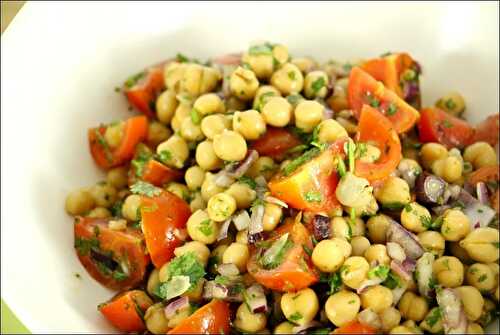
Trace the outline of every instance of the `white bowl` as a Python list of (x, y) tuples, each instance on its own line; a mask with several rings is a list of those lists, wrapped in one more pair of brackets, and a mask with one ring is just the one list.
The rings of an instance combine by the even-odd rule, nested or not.
[(113, 294), (91, 279), (77, 260), (73, 248), (73, 222), (64, 212), (65, 195), (71, 190), (104, 179), (104, 174), (96, 168), (89, 154), (85, 129), (97, 124), (132, 115), (127, 109), (125, 99), (113, 90), (129, 75), (180, 52), (201, 58), (244, 49), (254, 40), (278, 41), (288, 45), (293, 55), (313, 55), (323, 60), (330, 58), (345, 59), (373, 57), (387, 51), (408, 51), (422, 64), (424, 72), (422, 80), (424, 102), (429, 105), (439, 96), (451, 89), (461, 91), (467, 102), (467, 117), (474, 121), (499, 110), (498, 56), (498, 3), (282, 3), (91, 3), (27, 3), (1, 38), (2, 48), (1, 152), (2, 164), (1, 262), (2, 296), (29, 329), (34, 332), (108, 332), (112, 329), (97, 312), (96, 306)]

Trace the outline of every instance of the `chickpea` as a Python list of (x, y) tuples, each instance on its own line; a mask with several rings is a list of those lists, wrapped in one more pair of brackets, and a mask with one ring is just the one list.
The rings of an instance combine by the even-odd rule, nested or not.
[(246, 272), (246, 264), (249, 258), (249, 250), (247, 245), (236, 242), (230, 244), (224, 252), (222, 257), (223, 263), (231, 263), (237, 266), (241, 274), (242, 273)]
[(107, 172), (106, 183), (111, 186), (118, 190), (120, 190), (127, 187), (128, 185), (128, 172), (127, 168), (123, 167), (117, 167), (115, 168), (111, 169)]
[(345, 259), (344, 252), (342, 248), (339, 244), (337, 240), (332, 240), (326, 239), (319, 242), (314, 248), (312, 254), (312, 260), (315, 266), (319, 269), (324, 272), (334, 272), (340, 268), (343, 263)]
[(104, 138), (107, 143), (111, 149), (115, 149), (116, 148), (121, 144), (124, 133), (124, 129), (125, 123), (123, 122), (116, 122), (118, 123), (109, 124), (111, 125), (107, 126), (104, 134)]
[(169, 329), (168, 325), (168, 321), (165, 315), (164, 308), (162, 303), (156, 303), (148, 308), (144, 316), (144, 320), (147, 328), (151, 333), (156, 334), (165, 334)]
[(146, 288), (149, 295), (154, 296), (154, 294), (159, 284), (160, 286), (159, 273), (159, 269), (155, 268), (150, 274), (148, 278), (147, 284)]
[(448, 156), (448, 157), (435, 160), (432, 164), (432, 172), (436, 175), (442, 178), (446, 181), (451, 183), (456, 182), (462, 177), (463, 165), (461, 161), (456, 157), (452, 156)]
[(270, 97), (267, 101), (263, 106), (261, 110), (262, 112), (262, 116), (267, 124), (277, 127), (283, 127), (290, 123), (292, 116), (292, 105), (285, 98), (278, 96)]
[(261, 156), (254, 162), (246, 173), (249, 177), (254, 178), (262, 175), (268, 181), (273, 175), (274, 170), (276, 170), (277, 166), (272, 158), (267, 156)]
[(187, 307), (176, 311), (176, 313), (169, 319), (168, 323), (168, 327), (170, 328), (174, 328), (184, 320), (191, 315), (191, 308)]
[(364, 152), (362, 152), (360, 159), (360, 161), (367, 163), (371, 163), (375, 162), (380, 158), (381, 154), (381, 152), (379, 148), (373, 145), (366, 143)]
[(347, 137), (348, 134), (344, 127), (336, 121), (332, 119), (322, 120), (319, 125), (318, 140), (323, 143), (330, 143), (340, 138)]
[(222, 78), (222, 76), (219, 70), (212, 67), (204, 66), (203, 68), (202, 79), (200, 85), (200, 94), (202, 94), (210, 92), (214, 90), (217, 86), (219, 82)]
[(246, 102), (241, 100), (234, 96), (231, 96), (223, 100), (224, 101), (226, 113), (232, 113), (235, 111), (242, 110), (247, 108)]
[(246, 184), (240, 183), (238, 182), (231, 185), (225, 192), (226, 193), (233, 197), (236, 202), (237, 208), (242, 209), (248, 208), (255, 199), (256, 197), (256, 192), (252, 189)]
[(401, 313), (402, 317), (410, 320), (417, 321), (422, 321), (427, 314), (428, 310), (428, 304), (426, 299), (420, 296), (418, 296), (414, 293), (408, 291), (404, 293), (399, 302), (398, 307)]
[(311, 288), (306, 288), (299, 291), (287, 293), (283, 294), (280, 305), (281, 305), (281, 309), (284, 315), (289, 321), (299, 325), (303, 325), (313, 320), (319, 309), (319, 302), (316, 294)]
[(304, 93), (307, 98), (312, 99), (318, 97), (323, 98), (327, 95), (328, 91), (328, 75), (323, 71), (313, 71), (306, 74), (304, 81)]
[(287, 63), (283, 65), (282, 64), (281, 68), (274, 72), (270, 80), (271, 84), (275, 87), (284, 95), (288, 95), (294, 93), (298, 93), (302, 90), (304, 83), (304, 79), (302, 73), (297, 66), (290, 63)]
[(111, 212), (106, 208), (102, 207), (97, 207), (93, 209), (88, 213), (87, 217), (94, 218), (107, 218), (112, 216)]
[(214, 175), (211, 173), (207, 172), (201, 188), (201, 194), (204, 200), (207, 201), (214, 195), (220, 193), (224, 191), (224, 188), (217, 186), (214, 181)]
[(403, 158), (400, 162), (398, 166), (398, 170), (401, 175), (403, 175), (405, 180), (409, 183), (410, 187), (410, 188), (414, 188), (417, 177), (422, 173), (422, 169), (418, 162), (414, 159), (407, 158)]
[(335, 194), (337, 198), (341, 204), (348, 207), (363, 208), (369, 206), (372, 201), (373, 197), (372, 192), (373, 188), (366, 179), (359, 177), (355, 176), (352, 172), (347, 172), (341, 179), (337, 186)]
[(171, 121), (171, 128), (176, 132), (180, 132), (182, 124), (182, 123), (185, 119), (190, 118), (191, 113), (192, 109), (191, 103), (185, 102), (181, 102), (178, 106), (175, 112), (174, 116)]
[(397, 326), (390, 330), (389, 334), (420, 334), (417, 332), (415, 332), (415, 330), (406, 326), (400, 325)]
[(370, 268), (369, 264), (365, 258), (357, 256), (353, 256), (346, 259), (341, 269), (341, 277), (344, 284), (353, 289), (357, 289), (366, 278), (367, 280), (367, 275)]
[(475, 229), (467, 235), (467, 237), (460, 242), (460, 246), (465, 249), (471, 258), (476, 261), (484, 263), (492, 263), (497, 261), (499, 257), (498, 247), (499, 239), (499, 231), (496, 229), (488, 227)]
[(283, 45), (278, 44), (273, 47), (272, 54), (273, 58), (278, 62), (278, 65), (282, 65), (289, 61), (289, 54), (288, 49), (287, 47)]
[(305, 57), (301, 58), (292, 58), (291, 63), (298, 67), (302, 73), (306, 74), (311, 71), (312, 71), (319, 66), (318, 65), (312, 58), (308, 57)]
[(275, 327), (273, 334), (291, 334), (293, 333), (293, 329), (295, 326), (295, 325), (287, 321), (284, 321)]
[(431, 221), (431, 216), (430, 212), (426, 208), (415, 202), (413, 202), (406, 205), (404, 209), (401, 212), (401, 224), (407, 229), (413, 232), (420, 233), (426, 231), (429, 227), (428, 225)]
[(407, 320), (401, 324), (403, 326), (410, 330), (411, 330), (412, 333), (417, 334), (423, 334), (423, 331), (419, 328), (415, 322), (416, 321), (411, 320)]
[(442, 145), (438, 143), (425, 143), (422, 147), (420, 151), (420, 156), (423, 164), (425, 168), (430, 168), (435, 161), (439, 159), (446, 158), (448, 155), (448, 150)]
[(90, 188), (90, 193), (94, 200), (96, 205), (102, 207), (109, 208), (116, 201), (117, 193), (116, 189), (112, 186), (106, 183), (99, 183)]
[(387, 307), (389, 308), (384, 309), (379, 315), (382, 322), (382, 331), (387, 332), (398, 325), (399, 325), (401, 318), (401, 313), (396, 308), (392, 307)]
[(460, 116), (464, 112), (465, 108), (465, 102), (463, 97), (457, 92), (451, 92), (436, 101), (435, 106), (450, 114), (454, 116)]
[(233, 130), (239, 133), (247, 140), (257, 140), (260, 136), (266, 132), (266, 124), (262, 115), (258, 111), (254, 110), (250, 110), (243, 112), (235, 112), (233, 118)]
[(468, 268), (466, 272), (466, 282), (481, 291), (481, 292), (494, 290), (496, 285), (496, 280), (495, 275), (492, 270), (488, 265), (479, 263), (475, 263)]
[(230, 129), (231, 125), (231, 120), (222, 114), (214, 114), (206, 116), (202, 119), (201, 124), (201, 129), (203, 133), (208, 139), (212, 140), (217, 135), (222, 133), (226, 129)]
[(264, 215), (262, 221), (264, 231), (273, 231), (279, 223), (282, 217), (283, 213), (281, 206), (266, 202), (264, 211)]
[(334, 294), (329, 297), (325, 304), (325, 311), (328, 318), (335, 326), (340, 327), (351, 321), (355, 320), (358, 313), (360, 309), (361, 302), (359, 297), (356, 293), (345, 290), (343, 290)]
[(387, 253), (387, 250), (385, 245), (379, 244), (373, 244), (365, 251), (364, 256), (369, 263), (371, 264), (375, 262), (379, 263), (377, 264), (389, 265), (389, 264), (391, 260)]
[(420, 327), (425, 330), (433, 334), (437, 334), (445, 332), (444, 331), (443, 321), (441, 309), (438, 307), (433, 307), (427, 314), (424, 320), (420, 323)]
[(477, 142), (472, 144), (465, 148), (463, 156), (463, 159), (473, 165), (475, 169), (487, 166), (493, 166), (497, 164), (497, 156), (495, 151), (489, 143), (483, 142)]
[(242, 230), (237, 232), (235, 242), (243, 244), (248, 244), (248, 230), (246, 229)]
[(204, 244), (198, 241), (189, 241), (183, 245), (174, 249), (174, 255), (178, 257), (190, 252), (194, 253), (199, 261), (206, 267), (210, 254), (209, 248)]
[(156, 101), (156, 115), (158, 119), (162, 124), (167, 125), (171, 122), (178, 105), (175, 92), (167, 89), (159, 95)]
[(353, 237), (351, 241), (352, 253), (353, 256), (363, 256), (366, 250), (370, 247), (370, 243), (368, 239), (366, 237), (362, 236), (355, 236), (357, 237)]
[(473, 263), (473, 261), (465, 249), (461, 247), (459, 242), (449, 242), (448, 244), (450, 253), (454, 256), (458, 258), (461, 262), (465, 264), (469, 264)]
[(352, 228), (345, 218), (341, 217), (333, 217), (330, 222), (330, 227), (332, 234), (333, 237), (343, 238), (347, 240), (349, 240), (352, 236)]
[(430, 252), (437, 257), (443, 256), (445, 248), (445, 241), (441, 234), (437, 232), (433, 231), (426, 231), (418, 234), (418, 239), (420, 243), (426, 251)]
[(224, 113), (225, 109), (224, 104), (221, 99), (217, 94), (213, 93), (208, 93), (203, 95), (202, 95), (195, 100), (193, 107), (194, 109), (204, 116), (216, 113)]
[(253, 102), (253, 109), (262, 111), (264, 105), (273, 97), (280, 97), (281, 93), (273, 86), (268, 85), (264, 85), (259, 87), (255, 95)]
[(380, 313), (391, 306), (393, 299), (391, 290), (384, 286), (380, 285), (376, 285), (368, 288), (361, 293), (361, 304), (364, 310), (365, 309), (369, 308), (376, 313)]
[(335, 120), (345, 128), (349, 135), (354, 136), (357, 132), (357, 124), (356, 124), (349, 120), (343, 117), (336, 117), (336, 119)]
[(191, 195), (190, 208), (192, 213), (199, 209), (203, 209), (206, 208), (206, 202), (203, 198), (200, 192), (195, 192), (195, 193)]
[(349, 108), (349, 103), (347, 99), (346, 91), (345, 91), (341, 88), (339, 89), (340, 86), (337, 83), (334, 87), (334, 91), (332, 95), (327, 99), (327, 102), (331, 109), (337, 113), (341, 111), (345, 110)]
[(196, 161), (200, 168), (206, 171), (211, 171), (217, 169), (221, 167), (223, 163), (221, 159), (217, 156), (214, 149), (213, 142), (208, 140), (205, 140), (197, 145), (196, 150), (195, 157)]
[(233, 95), (242, 100), (247, 101), (253, 99), (257, 90), (259, 86), (258, 80), (254, 72), (250, 70), (245, 69), (239, 66), (230, 76), (230, 89)]
[(467, 317), (470, 321), (474, 321), (478, 319), (481, 315), (484, 304), (484, 299), (478, 289), (472, 286), (460, 286), (455, 289), (461, 299), (464, 306), (464, 310)]
[(171, 130), (161, 123), (156, 121), (153, 121), (149, 123), (148, 127), (147, 142), (153, 147), (155, 147), (160, 143), (168, 139), (172, 134)]
[(164, 72), (164, 80), (166, 87), (170, 90), (177, 93), (180, 89), (180, 85), (187, 65), (186, 63), (172, 62), (165, 65)]
[(221, 159), (227, 161), (239, 161), (245, 158), (247, 151), (247, 145), (244, 138), (238, 133), (233, 131), (225, 130), (220, 134), (219, 134), (214, 137), (213, 146), (216, 155)]
[(324, 107), (316, 101), (306, 100), (299, 103), (295, 109), (295, 122), (296, 126), (302, 130), (307, 133), (312, 132), (314, 128), (322, 121)]
[(411, 200), (410, 191), (408, 183), (404, 180), (400, 178), (396, 177), (388, 177), (384, 183), (380, 188), (374, 190), (374, 194), (376, 199), (383, 205), (389, 205), (400, 204), (404, 205), (408, 204)]
[(265, 313), (252, 313), (248, 308), (247, 304), (243, 303), (237, 308), (236, 315), (234, 322), (234, 326), (240, 330), (244, 332), (249, 332), (253, 333), (261, 330), (265, 328), (267, 322), (267, 318)]
[(379, 243), (384, 244), (386, 241), (386, 232), (387, 228), (391, 223), (391, 219), (387, 216), (383, 214), (380, 214), (373, 216), (367, 221), (366, 226), (368, 233), (368, 237), (372, 243)]
[(211, 220), (218, 222), (222, 222), (226, 220), (233, 214), (236, 209), (236, 202), (234, 198), (230, 195), (226, 193), (221, 193), (214, 195), (210, 198), (208, 202), (207, 207), (208, 214)]
[(202, 140), (204, 138), (204, 134), (202, 132), (200, 125), (194, 123), (192, 118), (190, 116), (189, 118), (185, 118), (181, 123), (180, 134), (186, 141), (189, 141), (194, 142)]
[(65, 206), (66, 211), (71, 215), (82, 215), (86, 213), (95, 207), (95, 201), (91, 194), (88, 190), (84, 189), (80, 189), (69, 193), (66, 199)]
[(200, 86), (202, 78), (203, 72), (203, 66), (198, 64), (192, 63), (187, 63), (180, 85), (181, 87), (181, 91), (188, 93), (192, 97), (198, 96), (201, 92), (200, 91)]
[(189, 189), (189, 190), (194, 191), (200, 189), (205, 177), (205, 172), (201, 167), (197, 165), (193, 165), (187, 169), (184, 177), (185, 179), (186, 184)]
[(141, 204), (141, 198), (140, 196), (135, 194), (130, 194), (125, 200), (122, 207), (122, 213), (123, 217), (130, 221), (137, 221), (139, 218), (139, 212)]
[(190, 194), (189, 190), (186, 185), (180, 183), (174, 182), (170, 182), (165, 188), (167, 191), (172, 193), (182, 199), (186, 201), (190, 201)]
[(468, 323), (467, 329), (466, 333), (469, 334), (484, 334), (484, 331), (480, 324), (474, 323)]
[(209, 244), (214, 243), (217, 239), (219, 228), (217, 224), (209, 218), (209, 216), (207, 212), (203, 210), (198, 210), (191, 215), (187, 222), (187, 229), (188, 233), (192, 240), (202, 242), (200, 243)]
[(181, 168), (184, 166), (184, 162), (188, 159), (189, 155), (189, 149), (187, 144), (185, 140), (181, 137), (177, 135), (172, 135), (168, 140), (158, 145), (156, 150), (158, 154), (165, 158), (161, 160), (167, 165), (174, 168)]
[(258, 79), (265, 80), (269, 78), (272, 74), (274, 69), (273, 63), (273, 59), (272, 55), (268, 54), (257, 54), (245, 53), (242, 57), (243, 64), (247, 64), (250, 68), (255, 74)]
[(464, 269), (463, 265), (456, 257), (450, 256), (444, 256), (435, 260), (433, 264), (433, 273), (435, 277), (440, 284), (445, 287), (452, 288), (460, 286), (462, 284), (464, 275)]

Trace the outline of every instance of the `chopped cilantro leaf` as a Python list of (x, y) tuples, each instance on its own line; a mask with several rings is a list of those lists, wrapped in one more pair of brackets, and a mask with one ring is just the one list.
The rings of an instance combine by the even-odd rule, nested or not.
[(453, 99), (450, 98), (445, 101), (445, 106), (447, 109), (452, 110), (456, 108), (456, 104), (453, 100)]
[(289, 79), (294, 81), (295, 79), (296, 81), (296, 75), (294, 71), (289, 71), (288, 73), (288, 77)]
[(342, 280), (340, 274), (340, 272), (334, 272), (336, 273), (329, 274), (321, 273), (320, 276), (320, 282), (327, 283), (329, 286), (329, 290), (328, 294), (331, 295), (339, 291), (342, 285)]
[(126, 280), (128, 277), (128, 275), (120, 271), (114, 271), (112, 275), (115, 280), (120, 281)]
[(397, 106), (393, 103), (390, 103), (387, 109), (386, 114), (386, 115), (391, 116), (395, 115), (396, 114), (398, 110)]
[(293, 313), (293, 314), (289, 316), (289, 320), (293, 321), (297, 321), (303, 318), (302, 314), (298, 312), (297, 312)]
[(77, 251), (79, 255), (84, 256), (88, 255), (91, 249), (99, 249), (100, 245), (99, 241), (95, 238), (86, 239), (78, 237), (75, 238), (74, 246)]
[(346, 174), (346, 167), (344, 161), (339, 156), (337, 167), (337, 169), (341, 178), (342, 177)]
[(310, 191), (305, 194), (305, 200), (309, 202), (320, 202), (322, 201), (322, 197), (321, 193), (312, 191)]
[(168, 150), (163, 150), (158, 154), (158, 158), (161, 162), (165, 163), (169, 162), (172, 158), (172, 153)]
[(478, 282), (482, 282), (486, 280), (487, 279), (487, 275), (485, 274), (481, 275), (478, 279)]
[(289, 234), (287, 233), (280, 237), (280, 238), (273, 242), (269, 249), (266, 250), (262, 256), (259, 261), (264, 268), (270, 270), (268, 269), (273, 269), (279, 266), (283, 261), (285, 254), (288, 249), (292, 247), (293, 243), (289, 238)]
[(304, 245), (303, 244), (303, 249), (306, 254), (311, 257), (312, 255), (312, 251), (308, 246)]
[(428, 325), (432, 328), (442, 317), (442, 312), (441, 307), (437, 307), (433, 309), (426, 318), (425, 320)]
[(392, 273), (394, 272), (390, 271), (387, 276), (386, 280), (382, 284), (390, 289), (393, 289), (401, 286), (401, 282), (398, 276)]
[(266, 43), (259, 45), (255, 45), (250, 47), (248, 51), (249, 54), (252, 55), (271, 55), (272, 53), (273, 45), (267, 42)]
[(275, 96), (275, 92), (271, 91), (263, 93), (260, 96), (259, 94), (258, 102), (257, 106), (256, 106), (258, 110), (262, 110), (262, 109), (269, 98)]
[(442, 121), (442, 125), (446, 128), (452, 128), (453, 126), (453, 124), (448, 120), (446, 119)]
[(124, 84), (126, 88), (132, 88), (141, 78), (145, 76), (145, 72), (141, 72), (134, 75), (133, 75), (126, 80)]
[[(197, 257), (194, 252), (190, 252), (176, 257), (168, 263), (167, 268), (168, 278), (172, 279), (173, 277), (184, 276), (189, 277), (189, 281), (191, 285), (189, 289), (192, 289), (200, 279), (204, 277), (206, 273), (203, 266), (199, 261)], [(169, 282), (170, 280), (166, 282), (161, 284), (158, 293), (161, 298), (165, 299)]]
[(146, 164), (153, 156), (152, 154), (147, 151), (142, 151), (131, 161), (131, 165), (134, 167), (135, 173), (137, 177), (141, 177), (143, 174), (143, 170)]
[(311, 86), (312, 89), (314, 93), (317, 93), (325, 86), (326, 82), (324, 77), (320, 77), (314, 81)]
[(191, 122), (192, 120), (193, 124), (198, 125), (201, 123), (202, 118), (200, 113), (196, 108), (192, 108), (190, 112)]
[(176, 58), (177, 61), (181, 63), (185, 63), (189, 62), (189, 58), (181, 53), (177, 53)]
[(253, 178), (247, 176), (243, 176), (239, 178), (238, 177), (238, 182), (241, 183), (248, 185), (251, 189), (255, 190), (257, 186), (257, 184)]
[(318, 148), (312, 148), (304, 153), (304, 154), (296, 158), (286, 165), (283, 169), (283, 173), (286, 177), (292, 173), (304, 163), (309, 161), (315, 157), (321, 152)]
[(412, 210), (411, 204), (407, 204), (404, 206), (404, 210), (407, 212), (411, 212)]
[(213, 230), (211, 224), (210, 219), (205, 219), (207, 220), (202, 221), (197, 229), (201, 232), (206, 236), (210, 236), (213, 232)]
[(139, 181), (132, 185), (130, 189), (132, 193), (137, 194), (144, 195), (150, 197), (158, 196), (162, 191), (163, 190), (149, 183), (143, 181)]
[(370, 270), (368, 273), (368, 278), (371, 279), (375, 277), (377, 277), (385, 281), (389, 275), (390, 269), (388, 266), (384, 265), (378, 265)]

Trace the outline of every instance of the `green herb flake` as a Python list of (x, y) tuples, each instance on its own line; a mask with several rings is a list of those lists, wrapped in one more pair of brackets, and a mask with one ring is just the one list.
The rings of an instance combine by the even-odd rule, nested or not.
[(289, 316), (289, 320), (293, 321), (297, 321), (303, 318), (302, 314), (298, 312), (296, 312), (294, 313)]
[(500, 242), (492, 242), (490, 243), (498, 249), (499, 247)]
[(114, 271), (112, 275), (113, 279), (118, 280), (116, 281), (121, 281), (126, 280), (129, 276), (126, 274), (120, 271)]
[(321, 202), (322, 200), (322, 195), (320, 192), (308, 191), (305, 195), (305, 200), (308, 202)]
[(192, 108), (190, 112), (190, 114), (191, 120), (193, 124), (198, 125), (201, 123), (202, 118), (201, 114), (196, 108)]
[(316, 157), (320, 152), (321, 151), (317, 148), (312, 148), (304, 153), (304, 154), (296, 158), (289, 163), (284, 167), (282, 171), (285, 176), (289, 176), (291, 174), (304, 163), (309, 161)]
[(345, 176), (346, 172), (346, 167), (344, 161), (339, 157), (337, 166), (337, 170), (341, 178)]
[(287, 73), (289, 79), (293, 81), (297, 80), (296, 79), (296, 73), (293, 71), (289, 71), (288, 74)]
[(294, 94), (287, 96), (287, 98), (286, 98), (289, 103), (294, 106), (303, 98), (301, 95), (297, 94)]
[(452, 110), (456, 108), (456, 104), (453, 100), (453, 99), (450, 98), (445, 101), (445, 106), (448, 110)]
[(381, 284), (390, 289), (394, 289), (397, 287), (401, 287), (401, 282), (400, 278), (391, 271), (388, 274), (386, 280)]
[(253, 178), (247, 176), (243, 176), (239, 178), (238, 177), (238, 182), (244, 184), (248, 185), (251, 189), (255, 190), (257, 188), (257, 184)]
[(79, 273), (75, 273), (74, 275), (77, 279), (81, 279), (81, 275)]
[(286, 251), (293, 246), (293, 242), (288, 238), (290, 234), (286, 233), (280, 237), (280, 238), (273, 242), (269, 249), (266, 250), (262, 256), (259, 261), (264, 268), (268, 270), (273, 269), (279, 266), (283, 261)]
[(158, 196), (162, 193), (162, 189), (159, 188), (149, 183), (143, 181), (139, 181), (132, 185), (130, 189), (132, 193), (137, 194), (144, 195), (150, 197)]
[(176, 58), (177, 62), (183, 63), (187, 63), (189, 62), (189, 58), (183, 54), (181, 53), (177, 53)]
[(308, 246), (304, 245), (302, 246), (305, 253), (310, 257), (312, 256), (312, 251)]
[(255, 45), (250, 47), (248, 51), (249, 54), (252, 55), (272, 55), (272, 53), (273, 45), (267, 42), (266, 43), (259, 45)]
[(356, 146), (356, 158), (360, 158), (364, 156), (367, 152), (367, 147), (366, 143), (359, 142)]
[(481, 275), (478, 279), (478, 282), (482, 282), (486, 280), (487, 279), (487, 275), (485, 274)]
[(131, 162), (131, 164), (135, 171), (135, 175), (138, 177), (142, 177), (144, 168), (147, 163), (153, 156), (152, 154), (147, 151), (143, 151), (136, 155), (136, 156)]
[(261, 111), (268, 99), (268, 98), (272, 97), (276, 95), (275, 92), (271, 91), (263, 93), (260, 95), (259, 95), (257, 107), (258, 110)]
[(380, 105), (380, 101), (370, 93), (367, 93), (366, 98), (369, 105), (375, 108), (379, 107)]
[(386, 111), (386, 115), (391, 116), (395, 115), (396, 114), (398, 110), (397, 106), (393, 103), (390, 103)]
[(441, 307), (437, 307), (433, 309), (426, 318), (425, 320), (426, 322), (431, 328), (435, 326), (438, 321), (442, 319), (442, 311)]
[(116, 201), (110, 209), (111, 213), (113, 217), (122, 217), (122, 211), (123, 201), (119, 200), (121, 201)]
[(78, 237), (76, 237), (74, 242), (74, 246), (80, 256), (87, 256), (89, 253), (91, 249), (99, 249), (100, 245), (99, 241), (95, 238), (86, 239)]
[(172, 153), (168, 150), (162, 150), (157, 156), (157, 157), (161, 162), (165, 163), (169, 162), (172, 158)]
[(441, 123), (443, 127), (448, 128), (452, 128), (453, 126), (453, 124), (448, 120), (446, 119), (441, 122)]
[(311, 84), (311, 89), (312, 87), (313, 92), (317, 94), (326, 84), (325, 78), (321, 76), (317, 79)]
[(145, 76), (145, 72), (144, 71), (133, 75), (126, 80), (124, 84), (126, 88), (132, 88), (139, 80)]
[(388, 266), (384, 265), (378, 265), (370, 270), (368, 273), (368, 278), (371, 279), (376, 277), (379, 278), (384, 281), (387, 279), (388, 275), (389, 275), (390, 269)]
[(101, 133), (99, 129), (95, 129), (95, 133), (96, 139), (98, 144), (103, 148), (106, 159), (109, 163), (113, 162), (113, 157), (109, 145), (102, 134)]
[(205, 219), (207, 220), (202, 221), (197, 229), (201, 232), (206, 236), (210, 236), (213, 232), (213, 229), (211, 225), (210, 219)]
[(407, 212), (411, 212), (412, 211), (412, 207), (411, 204), (407, 204), (404, 206), (404, 210)]
[(357, 301), (354, 300), (351, 300), (347, 303), (349, 304), (353, 304)]

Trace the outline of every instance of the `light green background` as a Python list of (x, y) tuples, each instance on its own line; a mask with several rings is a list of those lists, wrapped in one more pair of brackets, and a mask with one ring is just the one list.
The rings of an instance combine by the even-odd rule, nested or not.
[(30, 333), (28, 329), (23, 325), (21, 323), (14, 315), (8, 306), (4, 302), (2, 298), (1, 305), (1, 334), (25, 334)]

